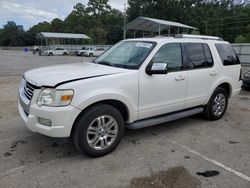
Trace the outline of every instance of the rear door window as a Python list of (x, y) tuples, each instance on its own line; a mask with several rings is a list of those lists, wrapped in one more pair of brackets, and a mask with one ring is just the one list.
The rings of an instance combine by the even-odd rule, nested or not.
[(230, 44), (215, 44), (215, 45), (220, 56), (222, 62), (224, 66), (239, 64), (240, 64), (239, 58), (238, 57), (236, 53)]
[(186, 45), (188, 56), (188, 67), (193, 69), (200, 68), (212, 67), (213, 65), (213, 59), (211, 53), (211, 52), (208, 45), (204, 43), (187, 43)]
[(207, 44), (203, 44), (203, 48), (205, 53), (206, 61), (206, 66), (208, 67), (212, 67), (213, 65), (213, 60), (211, 52), (208, 45)]
[(187, 49), (189, 58), (188, 59), (189, 67), (192, 68), (201, 68), (206, 67), (206, 57), (203, 49), (203, 45), (200, 43), (187, 43)]

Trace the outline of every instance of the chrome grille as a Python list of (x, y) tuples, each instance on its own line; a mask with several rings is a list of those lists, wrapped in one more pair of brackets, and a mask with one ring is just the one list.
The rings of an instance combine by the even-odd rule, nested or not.
[(25, 80), (23, 91), (23, 93), (27, 99), (31, 100), (34, 92), (34, 89), (37, 89), (38, 87), (30, 83)]

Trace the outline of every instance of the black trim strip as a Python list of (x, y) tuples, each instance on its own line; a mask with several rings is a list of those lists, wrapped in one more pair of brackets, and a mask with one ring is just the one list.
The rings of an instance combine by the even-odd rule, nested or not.
[(118, 73), (110, 73), (112, 74), (107, 74), (92, 76), (88, 77), (80, 78), (69, 80), (64, 81), (59, 83), (54, 86), (45, 86), (43, 85), (42, 87), (56, 88), (57, 87), (64, 84), (76, 81), (87, 79), (99, 77), (111, 75), (116, 74)]

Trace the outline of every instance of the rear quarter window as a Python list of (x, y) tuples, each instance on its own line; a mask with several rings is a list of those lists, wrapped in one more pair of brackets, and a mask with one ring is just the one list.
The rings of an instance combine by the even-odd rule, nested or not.
[(223, 64), (225, 66), (240, 64), (239, 58), (234, 50), (230, 44), (215, 44), (215, 45), (220, 57)]

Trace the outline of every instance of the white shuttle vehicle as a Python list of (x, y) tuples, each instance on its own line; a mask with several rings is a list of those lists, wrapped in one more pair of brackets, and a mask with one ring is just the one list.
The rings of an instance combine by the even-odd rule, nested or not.
[(209, 120), (219, 120), (226, 111), (229, 98), (239, 93), (241, 88), (241, 67), (239, 59), (230, 44), (217, 37), (193, 35), (179, 35), (172, 38), (164, 37), (132, 39), (124, 40), (115, 45), (91, 63), (81, 63), (51, 66), (28, 71), (24, 75), (19, 88), (19, 112), (27, 127), (32, 131), (51, 137), (70, 137), (78, 150), (90, 156), (95, 157), (103, 156), (113, 151), (122, 139), (125, 128), (136, 129), (142, 128), (201, 113)]
[(69, 53), (66, 49), (62, 48), (55, 48), (57, 49), (53, 49), (44, 51), (44, 54), (48, 56), (53, 56), (56, 55), (54, 56), (64, 55), (68, 55)]
[(82, 47), (82, 49), (80, 50), (78, 50), (75, 52), (77, 56), (82, 56), (93, 57), (97, 57), (99, 56), (107, 50), (104, 48), (102, 48), (98, 47), (100, 48), (88, 47)]

